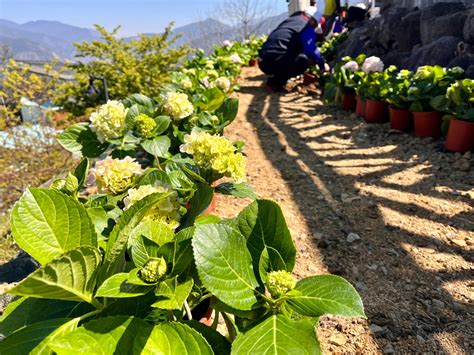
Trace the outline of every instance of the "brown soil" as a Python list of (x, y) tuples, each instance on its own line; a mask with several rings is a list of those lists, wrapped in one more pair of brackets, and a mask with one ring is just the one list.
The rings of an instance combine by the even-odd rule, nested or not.
[[(246, 141), (249, 181), (263, 198), (273, 199), (281, 204), (296, 243), (299, 255), (295, 273), (299, 278), (312, 274), (331, 273), (343, 276), (355, 285), (363, 298), (368, 320), (323, 317), (318, 331), (324, 352), (330, 353), (434, 353), (463, 354), (474, 353), (474, 270), (473, 265), (474, 221), (474, 160), (469, 153), (464, 156), (443, 152), (441, 141), (415, 138), (411, 135), (391, 132), (387, 124), (368, 125), (355, 115), (346, 113), (335, 106), (324, 105), (318, 98), (299, 91), (284, 95), (267, 93), (262, 87), (264, 78), (256, 68), (244, 69), (241, 82), (239, 118), (227, 132), (228, 138)], [(216, 212), (228, 217), (235, 216), (249, 201), (221, 197)]]

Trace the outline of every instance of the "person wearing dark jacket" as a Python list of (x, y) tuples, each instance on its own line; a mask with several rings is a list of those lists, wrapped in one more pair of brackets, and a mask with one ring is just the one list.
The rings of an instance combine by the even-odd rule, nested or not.
[(325, 69), (325, 62), (323, 57), (317, 47), (317, 39), (318, 19), (317, 8), (313, 6), (306, 11), (295, 13), (277, 27), (269, 36), (259, 53), (259, 68), (266, 74), (271, 75), (267, 83), (267, 88), (272, 91), (282, 91), (283, 87), (290, 78), (303, 74), (307, 70), (310, 65), (318, 65), (322, 71)]

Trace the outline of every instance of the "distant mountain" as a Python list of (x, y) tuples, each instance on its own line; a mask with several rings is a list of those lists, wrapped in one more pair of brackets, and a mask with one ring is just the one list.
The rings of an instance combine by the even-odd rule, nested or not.
[(0, 19), (0, 45), (7, 45), (11, 50), (14, 58), (21, 60), (38, 61), (48, 61), (56, 57), (62, 60), (72, 59), (74, 55), (74, 47), (72, 43), (75, 41), (90, 40), (101, 37), (97, 31), (72, 26), (53, 21), (40, 21), (28, 22), (24, 24), (17, 24), (11, 21)]
[[(100, 38), (100, 34), (92, 29), (82, 28), (55, 21), (33, 21), (22, 24), (18, 24), (8, 20), (0, 19), (0, 45), (6, 45), (10, 48), (14, 58), (27, 61), (49, 61), (55, 57), (61, 60), (74, 60), (75, 48), (72, 43), (76, 42), (96, 40)], [(177, 44), (187, 44), (195, 48), (202, 48), (208, 51), (215, 45), (226, 39), (235, 40), (238, 32), (235, 28), (213, 19), (208, 19), (173, 29), (176, 34), (182, 34)], [(270, 17), (257, 22), (252, 26), (256, 35), (267, 34), (286, 18), (286, 13), (278, 16)]]

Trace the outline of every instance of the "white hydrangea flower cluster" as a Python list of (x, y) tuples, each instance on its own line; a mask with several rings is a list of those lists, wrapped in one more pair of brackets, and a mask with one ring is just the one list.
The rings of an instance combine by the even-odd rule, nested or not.
[(240, 56), (236, 53), (233, 53), (230, 57), (231, 63), (236, 64), (242, 64), (243, 62), (243, 61)]
[(214, 83), (215, 86), (225, 92), (229, 91), (231, 84), (230, 80), (226, 77), (219, 77)]
[(223, 43), (223, 45), (227, 47), (230, 47), (234, 44), (229, 40), (224, 40)]
[(90, 119), (93, 128), (99, 138), (107, 140), (120, 138), (127, 132), (126, 117), (128, 110), (120, 101), (112, 100), (101, 106), (98, 111), (91, 114)]
[(158, 204), (151, 209), (144, 218), (144, 220), (152, 220), (162, 222), (174, 229), (178, 227), (181, 216), (179, 213), (180, 205), (177, 192), (165, 185), (156, 182), (154, 185), (146, 185), (138, 187), (139, 188), (130, 189), (126, 198), (124, 199), (125, 209), (129, 209), (133, 204), (154, 193), (167, 193), (171, 192), (171, 195), (165, 199), (161, 200)]
[(194, 108), (192, 104), (189, 100), (187, 95), (182, 93), (174, 92), (170, 92), (165, 95), (164, 109), (173, 119), (178, 120), (188, 117), (194, 112)]
[(366, 73), (375, 72), (382, 72), (384, 69), (384, 64), (380, 58), (375, 56), (371, 56), (371, 57), (366, 58), (362, 66), (362, 71)]
[(91, 171), (97, 182), (99, 191), (103, 193), (108, 193), (114, 195), (120, 194), (129, 188), (134, 185), (136, 178), (143, 173), (141, 166), (135, 160), (130, 157), (127, 157), (123, 159), (115, 159), (108, 157), (105, 159), (97, 162), (95, 166)]
[(359, 66), (357, 62), (353, 61), (350, 61), (343, 65), (343, 68), (351, 71), (352, 72), (357, 72), (355, 71), (359, 70)]
[(186, 89), (190, 89), (194, 86), (193, 85), (190, 79), (186, 78), (182, 80), (181, 79), (180, 85), (182, 88)]

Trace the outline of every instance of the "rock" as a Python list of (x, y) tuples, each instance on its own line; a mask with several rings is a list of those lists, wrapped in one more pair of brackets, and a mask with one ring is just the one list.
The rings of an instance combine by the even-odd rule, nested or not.
[(438, 3), (421, 10), (420, 23), (421, 42), (423, 46), (434, 42), (442, 36), (451, 36), (462, 37), (464, 25), (467, 17), (466, 8), (463, 4), (455, 3)]
[(338, 56), (338, 60), (345, 56), (350, 56), (353, 58), (357, 57), (360, 54), (364, 52), (364, 41), (360, 39), (366, 33), (367, 29), (362, 27), (355, 29), (351, 31), (347, 39), (340, 46), (338, 52), (339, 52)]
[(395, 38), (399, 46), (399, 50), (402, 52), (410, 52), (415, 45), (421, 44), (420, 21), (421, 15), (421, 11), (417, 10), (409, 13), (401, 19), (400, 28), (405, 29), (402, 31), (399, 30), (395, 35)]
[(474, 79), (474, 65), (472, 65), (470, 66), (466, 69), (465, 75), (467, 77), (465, 78)]
[(421, 343), (425, 343), (426, 341), (422, 336), (418, 335), (416, 337), (418, 342)]
[(362, 239), (358, 234), (354, 233), (349, 233), (346, 240), (348, 243), (352, 243), (358, 241)]
[(369, 326), (370, 329), (374, 334), (384, 332), (384, 328), (383, 328), (380, 326), (376, 324), (373, 324)]
[(470, 169), (470, 161), (465, 159), (460, 159), (454, 162), (453, 167), (455, 170), (464, 171), (469, 171)]
[(463, 155), (463, 159), (469, 160), (472, 159), (472, 154), (471, 152), (467, 152)]
[(474, 56), (468, 55), (463, 55), (465, 56), (460, 56), (456, 57), (449, 62), (447, 66), (448, 68), (459, 67), (466, 71), (470, 66), (474, 65)]
[(432, 299), (432, 303), (435, 308), (440, 309), (444, 309), (445, 305), (443, 302), (437, 299)]
[(466, 20), (464, 24), (463, 33), (463, 37), (466, 42), (474, 42), (474, 8), (473, 8), (468, 12)]
[(410, 52), (392, 51), (381, 57), (381, 58), (386, 66), (394, 65), (400, 68), (402, 68), (406, 67), (407, 62), (410, 56)]
[(454, 59), (457, 46), (460, 41), (460, 38), (452, 36), (444, 36), (429, 44), (412, 51), (407, 63), (407, 68), (413, 70), (423, 65), (435, 65), (446, 66)]
[[(378, 41), (384, 48), (388, 50), (392, 49), (393, 45), (397, 40), (397, 36), (400, 31), (400, 19), (404, 17), (408, 12), (408, 8), (391, 8), (383, 13), (382, 18), (380, 25), (383, 30), (379, 32), (378, 37)], [(412, 29), (406, 29), (406, 32), (410, 31)]]
[(0, 265), (0, 283), (11, 283), (20, 281), (26, 277), (38, 268), (39, 264), (32, 258), (24, 252), (20, 252), (17, 257), (2, 265)]
[(341, 195), (341, 201), (344, 203), (351, 203), (355, 201), (360, 201), (363, 199), (359, 196), (352, 196), (344, 193), (342, 194)]
[(391, 354), (395, 353), (395, 349), (394, 349), (392, 344), (390, 343), (389, 343), (384, 347), (383, 352), (385, 354)]
[(456, 239), (452, 240), (452, 243), (460, 247), (467, 247), (467, 244), (465, 240), (461, 239)]
[(345, 345), (347, 342), (347, 337), (342, 334), (335, 334), (330, 337), (329, 342), (334, 345), (341, 346)]
[(368, 208), (369, 208), (373, 209), (377, 207), (377, 204), (372, 201), (369, 201), (368, 204)]

